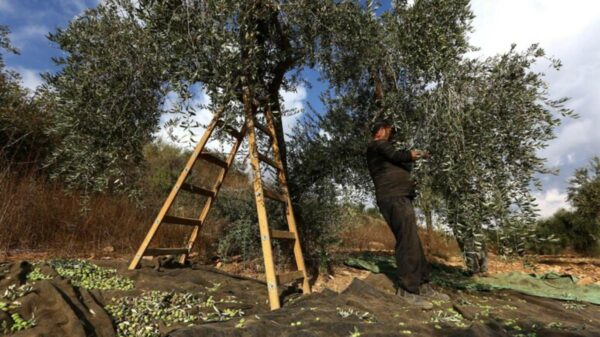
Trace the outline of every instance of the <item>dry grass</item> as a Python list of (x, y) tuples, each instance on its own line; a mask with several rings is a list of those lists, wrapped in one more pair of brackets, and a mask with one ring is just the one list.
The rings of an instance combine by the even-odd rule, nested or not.
[[(79, 194), (66, 192), (59, 184), (50, 182), (33, 172), (21, 173), (5, 169), (0, 171), (0, 261), (11, 256), (31, 256), (42, 252), (51, 256), (64, 256), (77, 257), (131, 255), (138, 247), (166, 196), (164, 191), (152, 191), (152, 196), (145, 200), (145, 209), (123, 197), (104, 195), (90, 196), (85, 203), (87, 211), (82, 212), (82, 198)], [(394, 249), (395, 240), (384, 219), (367, 215), (357, 215), (341, 234), (342, 243), (340, 250), (371, 250), (390, 251)], [(200, 253), (202, 261), (216, 255), (216, 244), (226, 222), (213, 214), (203, 228), (195, 250)], [(446, 257), (459, 254), (454, 240), (437, 232), (429, 235), (424, 231), (419, 232), (431, 256)], [(190, 228), (174, 225), (163, 225), (152, 245), (156, 247), (181, 247), (189, 233)], [(195, 217), (189, 210), (193, 208), (199, 211), (202, 201), (187, 196), (174, 205), (170, 213), (177, 216)], [(224, 181), (227, 188), (247, 188), (248, 182), (244, 174), (232, 174)], [(207, 186), (206, 177), (192, 177), (192, 183)]]
[[(90, 196), (85, 203), (87, 211), (82, 211), (83, 199), (79, 194), (66, 192), (59, 184), (49, 182), (33, 173), (25, 174), (16, 174), (4, 169), (0, 174), (0, 261), (13, 254), (22, 255), (31, 252), (46, 252), (54, 256), (76, 256), (87, 257), (91, 255), (129, 255), (135, 251), (145, 235), (158, 210), (156, 207), (141, 208), (124, 197), (105, 195)], [(164, 225), (151, 246), (164, 247), (180, 247), (191, 230), (186, 227), (173, 225)], [(209, 219), (206, 226), (207, 231), (203, 232), (196, 246), (210, 247), (223, 223), (217, 219)], [(106, 247), (112, 252), (103, 251)]]
[[(391, 231), (386, 223), (382, 218), (365, 215), (361, 215), (356, 218), (355, 223), (349, 224), (349, 228), (342, 233), (342, 243), (341, 247), (343, 250), (362, 251), (366, 250), (383, 251), (393, 251), (395, 244), (395, 239)], [(430, 233), (419, 226), (419, 235), (426, 251), (428, 255), (445, 259), (455, 256), (460, 256), (460, 251), (457, 242), (453, 237), (435, 230)]]

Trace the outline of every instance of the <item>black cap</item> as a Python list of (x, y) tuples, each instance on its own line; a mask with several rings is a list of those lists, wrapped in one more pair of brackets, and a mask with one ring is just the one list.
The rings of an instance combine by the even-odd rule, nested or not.
[(387, 120), (383, 119), (382, 119), (375, 121), (373, 125), (372, 124), (371, 133), (373, 135), (375, 135), (379, 129), (386, 127), (392, 127), (392, 131), (393, 130), (393, 126), (391, 122)]

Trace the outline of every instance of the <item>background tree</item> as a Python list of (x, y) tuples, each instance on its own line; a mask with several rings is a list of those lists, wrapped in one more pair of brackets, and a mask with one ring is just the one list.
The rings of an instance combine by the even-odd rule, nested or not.
[(66, 56), (54, 60), (61, 69), (58, 73), (43, 76), (46, 82), (40, 90), (40, 100), (46, 110), (52, 111), (53, 122), (49, 134), (58, 143), (47, 162), (52, 177), (61, 179), (70, 187), (91, 193), (105, 191), (133, 193), (142, 168), (144, 145), (150, 141), (157, 130), (164, 95), (161, 90), (160, 69), (164, 56), (155, 50), (141, 23), (108, 2), (86, 12), (69, 23), (68, 27), (48, 36), (65, 52)]
[(600, 249), (599, 245), (600, 241), (600, 157), (594, 157), (591, 161), (589, 167), (580, 168), (576, 170), (568, 189), (568, 199), (574, 209), (571, 213), (571, 218), (566, 227), (568, 233), (571, 238), (573, 247), (578, 251), (585, 253), (598, 253)]
[(19, 53), (10, 43), (8, 26), (0, 25), (0, 162), (30, 167), (37, 167), (49, 150), (47, 137), (43, 133), (48, 124), (48, 116), (40, 110), (31, 93), (20, 85), (21, 79), (18, 73), (6, 69), (2, 52)]
[(568, 199), (573, 209), (561, 209), (551, 216), (538, 222), (536, 230), (540, 236), (554, 235), (556, 239), (549, 242), (544, 242), (536, 247), (537, 251), (543, 253), (557, 253), (561, 250), (570, 247), (580, 253), (591, 255), (600, 254), (600, 158), (594, 157), (588, 166), (577, 169), (570, 181), (568, 189)]
[(576, 170), (574, 176), (570, 181), (570, 185), (568, 189), (568, 199), (579, 214), (593, 221), (595, 221), (597, 226), (600, 219), (600, 157), (595, 156), (591, 161), (589, 167), (580, 168)]

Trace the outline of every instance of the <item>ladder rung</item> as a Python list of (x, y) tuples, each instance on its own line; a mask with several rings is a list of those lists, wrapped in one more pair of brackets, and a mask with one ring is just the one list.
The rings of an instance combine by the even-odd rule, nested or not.
[(230, 125), (225, 123), (223, 120), (218, 120), (217, 123), (217, 125), (221, 126), (228, 134), (237, 139), (240, 139), (242, 135), (239, 131)]
[(189, 253), (187, 248), (147, 248), (145, 252), (144, 251), (144, 256), (153, 256), (170, 255), (174, 255), (185, 254)]
[(303, 271), (299, 270), (283, 274), (280, 274), (276, 276), (277, 280), (277, 284), (284, 284), (300, 279), (304, 278), (304, 274)]
[(285, 203), (287, 203), (287, 200), (284, 195), (281, 194), (277, 192), (263, 188), (263, 193), (265, 197), (270, 199), (273, 200), (279, 201)]
[(256, 121), (255, 120), (254, 126), (260, 130), (264, 133), (271, 137), (273, 137), (273, 135), (270, 129), (264, 125)]
[(220, 158), (214, 154), (206, 152), (202, 152), (199, 157), (209, 162), (222, 167), (227, 168), (228, 167), (227, 162)]
[(295, 240), (295, 233), (287, 231), (277, 230), (270, 229), (270, 236), (271, 238), (282, 239), (288, 239)]
[(281, 170), (281, 169), (277, 164), (277, 163), (265, 155), (264, 155), (259, 152), (258, 155), (259, 160), (266, 163), (276, 169)]
[(200, 226), (202, 222), (201, 221), (196, 219), (187, 218), (165, 215), (162, 222), (165, 223), (175, 224), (191, 226)]
[(182, 183), (181, 188), (181, 189), (186, 191), (192, 193), (203, 195), (209, 197), (215, 197), (216, 193), (214, 190), (212, 190), (206, 189), (201, 187), (186, 183)]

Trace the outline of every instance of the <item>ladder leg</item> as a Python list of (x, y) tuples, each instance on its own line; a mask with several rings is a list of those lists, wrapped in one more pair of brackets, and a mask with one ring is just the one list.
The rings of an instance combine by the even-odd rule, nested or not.
[[(303, 294), (310, 294), (311, 290), (302, 251), (301, 243), (299, 238), (291, 201), (287, 184), (286, 174), (283, 170), (279, 170), (278, 175), (279, 182), (283, 190), (286, 199), (285, 208), (286, 218), (290, 232), (293, 232), (295, 236), (294, 251), (295, 260), (297, 267), (297, 269), (302, 271), (304, 275), (302, 285)], [(279, 146), (277, 142), (277, 138), (275, 135), (275, 126), (273, 118), (274, 118), (269, 104), (267, 103), (265, 110), (265, 117), (269, 128), (274, 136), (272, 139), (272, 147), (274, 158), (278, 165), (283, 168), (284, 167), (280, 153)]]
[(145, 252), (156, 233), (162, 222), (164, 217), (169, 210), (174, 200), (178, 193), (181, 186), (184, 182), (205, 146), (217, 123), (217, 122), (224, 110), (224, 106), (216, 112), (212, 120), (204, 134), (196, 146), (185, 167), (181, 173), (177, 181), (163, 205), (151, 227), (137, 251), (129, 266), (130, 271), (137, 268)]
[(253, 184), (257, 209), (261, 239), (268, 293), (271, 310), (280, 309), (280, 303), (271, 242), (267, 216), (265, 205), (259, 160), (256, 142), (256, 132), (254, 126), (254, 109), (251, 104), (249, 89), (246, 88), (244, 94), (244, 105), (246, 116), (246, 120), (249, 137), (249, 147), (251, 162), (253, 170)]
[(215, 192), (214, 196), (208, 197), (198, 219), (201, 221), (201, 225), (194, 227), (187, 241), (186, 247), (188, 250), (188, 254), (183, 254), (179, 257), (179, 261), (181, 264), (185, 263), (188, 255), (191, 251), (201, 229), (201, 227), (204, 223), (221, 187), (229, 168), (232, 164), (245, 136), (247, 128), (245, 124), (240, 133), (240, 137), (235, 142), (226, 160), (227, 164), (227, 168), (222, 168), (217, 176), (217, 180), (213, 188)]

